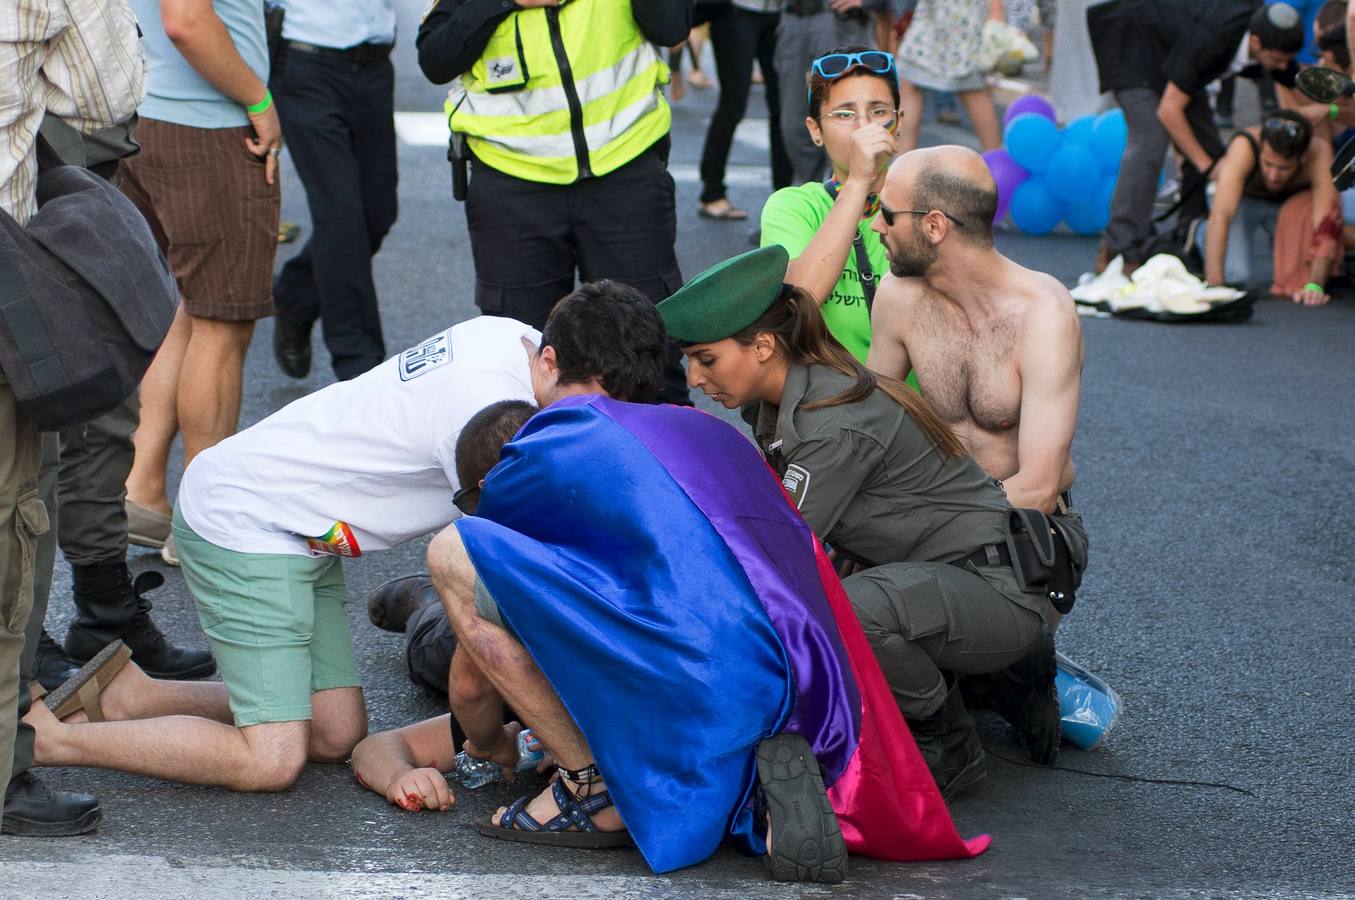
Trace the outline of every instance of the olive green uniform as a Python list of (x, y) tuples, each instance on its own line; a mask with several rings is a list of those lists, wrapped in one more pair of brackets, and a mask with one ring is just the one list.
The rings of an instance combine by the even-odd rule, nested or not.
[(996, 671), (1017, 662), (1034, 642), (1051, 608), (1045, 595), (1020, 591), (1011, 568), (1001, 565), (950, 564), (1007, 541), (1010, 506), (1002, 489), (968, 456), (943, 460), (910, 416), (888, 396), (877, 389), (862, 401), (808, 409), (807, 404), (837, 396), (852, 385), (854, 380), (823, 366), (790, 366), (780, 408), (764, 403), (744, 409), (761, 449), (814, 533), (839, 553), (869, 568), (844, 580), (844, 586), (902, 712), (911, 719), (929, 716), (940, 708), (948, 692), (942, 670), (974, 675)]

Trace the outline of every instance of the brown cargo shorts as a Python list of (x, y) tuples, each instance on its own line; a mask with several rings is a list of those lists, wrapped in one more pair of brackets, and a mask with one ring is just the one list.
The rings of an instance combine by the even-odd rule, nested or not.
[(143, 152), (122, 161), (119, 168), (120, 187), (145, 216), (176, 277), (187, 313), (195, 317), (226, 321), (254, 320), (273, 314), (272, 279), (280, 210), (280, 182), (265, 183), (265, 161), (246, 150), (245, 139), (253, 135), (249, 126), (205, 130), (142, 117), (134, 135)]

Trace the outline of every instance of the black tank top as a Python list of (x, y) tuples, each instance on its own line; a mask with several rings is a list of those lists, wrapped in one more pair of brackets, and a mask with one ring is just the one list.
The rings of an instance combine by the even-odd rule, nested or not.
[(1304, 189), (1307, 185), (1297, 186), (1292, 183), (1281, 190), (1275, 191), (1267, 187), (1261, 172), (1260, 149), (1259, 142), (1247, 131), (1239, 131), (1232, 139), (1245, 138), (1251, 145), (1254, 156), (1254, 162), (1245, 182), (1243, 192), (1245, 196), (1275, 202), (1281, 202)]

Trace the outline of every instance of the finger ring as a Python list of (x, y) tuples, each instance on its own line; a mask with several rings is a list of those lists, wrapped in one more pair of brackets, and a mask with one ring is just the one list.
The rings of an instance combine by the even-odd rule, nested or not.
[(280, 156), (281, 152), (281, 147), (275, 147), (270, 150), (271, 155), (275, 157)]

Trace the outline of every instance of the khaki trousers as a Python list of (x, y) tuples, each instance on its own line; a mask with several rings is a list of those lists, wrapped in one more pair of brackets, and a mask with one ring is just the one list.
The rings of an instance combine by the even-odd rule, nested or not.
[(31, 421), (19, 410), (7, 380), (0, 376), (0, 809), (2, 813), (4, 790), (9, 784), (19, 701), (20, 662), (33, 594), (34, 556), (38, 537), (49, 529), (47, 514), (38, 496), (37, 479), (41, 456), (39, 436)]

